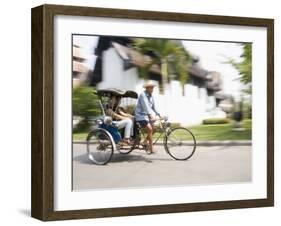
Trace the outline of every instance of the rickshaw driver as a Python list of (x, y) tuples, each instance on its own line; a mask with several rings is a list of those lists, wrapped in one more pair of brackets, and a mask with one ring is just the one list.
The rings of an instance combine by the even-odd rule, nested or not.
[(119, 129), (125, 128), (124, 132), (124, 136), (122, 144), (125, 145), (131, 145), (130, 138), (133, 134), (133, 116), (127, 113), (125, 113), (119, 105), (121, 98), (120, 96), (111, 96), (108, 106), (106, 108), (106, 114), (111, 117), (115, 121), (113, 121)]
[(135, 121), (141, 125), (141, 127), (146, 128), (147, 134), (148, 134), (144, 141), (146, 145), (148, 141), (149, 147), (149, 153), (154, 153), (153, 150), (153, 143), (152, 138), (153, 134), (154, 126), (153, 124), (156, 119), (155, 115), (159, 116), (160, 118), (160, 115), (156, 109), (155, 106), (155, 102), (153, 96), (152, 97), (153, 90), (156, 85), (151, 81), (147, 81), (143, 86), (145, 90), (140, 94), (138, 99), (137, 104), (135, 111)]

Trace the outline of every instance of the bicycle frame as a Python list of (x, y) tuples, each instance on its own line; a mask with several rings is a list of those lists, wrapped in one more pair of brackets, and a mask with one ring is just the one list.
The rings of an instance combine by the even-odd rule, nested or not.
[[(159, 121), (160, 125), (160, 132), (159, 136), (155, 139), (153, 141), (153, 145), (155, 145), (162, 136), (164, 134), (163, 138), (164, 136), (164, 138), (168, 136), (166, 135), (168, 135), (171, 128), (170, 126), (165, 126), (164, 123), (165, 125), (167, 121), (163, 122), (161, 121), (164, 119), (160, 119), (156, 120)], [(143, 131), (142, 130), (141, 128), (140, 131), (144, 137), (144, 135), (145, 135)]]

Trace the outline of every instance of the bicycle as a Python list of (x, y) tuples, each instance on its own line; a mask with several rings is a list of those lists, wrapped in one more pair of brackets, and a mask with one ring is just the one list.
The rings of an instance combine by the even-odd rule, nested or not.
[[(136, 129), (136, 133), (131, 145), (124, 145), (120, 142), (122, 138), (120, 133), (112, 121), (112, 118), (104, 115), (96, 121), (97, 126), (87, 135), (87, 153), (90, 160), (97, 165), (103, 165), (108, 163), (111, 159), (113, 154), (116, 150), (123, 154), (128, 154), (137, 149), (148, 151), (148, 145), (143, 142), (146, 135), (144, 130), (137, 122), (135, 123)], [(156, 120), (159, 124), (155, 131), (153, 145), (155, 145), (162, 139), (165, 151), (175, 160), (185, 160), (189, 159), (194, 155), (196, 148), (196, 140), (194, 135), (189, 129), (182, 127), (172, 127), (172, 123), (168, 122), (168, 117), (161, 117)], [(97, 91), (97, 95), (100, 97), (109, 95), (118, 95), (122, 97), (126, 97), (137, 98), (137, 94), (132, 91), (123, 91), (111, 89)], [(100, 103), (103, 113), (104, 111), (101, 97)]]

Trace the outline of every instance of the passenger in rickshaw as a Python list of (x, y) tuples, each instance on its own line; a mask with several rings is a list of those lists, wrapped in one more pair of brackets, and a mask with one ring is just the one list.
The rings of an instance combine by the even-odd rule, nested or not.
[(112, 117), (114, 123), (118, 128), (119, 129), (123, 129), (124, 127), (124, 135), (122, 143), (124, 145), (129, 145), (131, 144), (131, 140), (130, 139), (133, 135), (133, 123), (134, 117), (130, 114), (126, 113), (123, 108), (119, 106), (121, 98), (122, 97), (118, 96), (112, 95), (108, 104), (106, 107), (106, 114), (111, 117)]

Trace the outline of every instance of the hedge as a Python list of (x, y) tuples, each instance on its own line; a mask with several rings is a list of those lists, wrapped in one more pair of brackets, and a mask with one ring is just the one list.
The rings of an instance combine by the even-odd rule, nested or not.
[(207, 119), (203, 120), (203, 124), (225, 124), (230, 122), (229, 119), (225, 118), (209, 118), (211, 119)]

